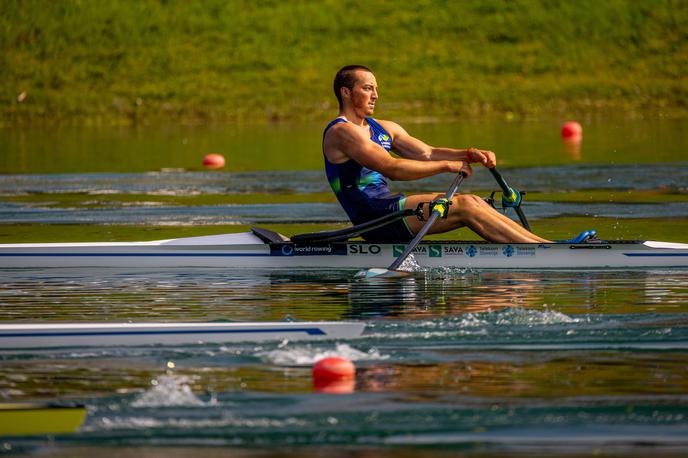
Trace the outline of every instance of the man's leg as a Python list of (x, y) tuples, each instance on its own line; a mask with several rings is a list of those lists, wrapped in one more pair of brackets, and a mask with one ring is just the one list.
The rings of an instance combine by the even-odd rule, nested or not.
[[(460, 227), (466, 226), (488, 241), (506, 243), (546, 243), (551, 242), (530, 232), (514, 221), (497, 211), (478, 196), (466, 194), (454, 195), (447, 219), (438, 219), (428, 233), (441, 233), (450, 231)], [(415, 209), (420, 202), (429, 202), (443, 196), (443, 194), (422, 194), (407, 196), (404, 207), (408, 209)], [(426, 222), (419, 220), (414, 216), (405, 218), (409, 227), (416, 234)], [(427, 204), (424, 209), (426, 217), (428, 216)]]

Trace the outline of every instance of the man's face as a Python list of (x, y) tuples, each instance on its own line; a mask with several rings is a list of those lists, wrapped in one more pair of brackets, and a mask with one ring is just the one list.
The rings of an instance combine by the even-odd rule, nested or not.
[(357, 114), (364, 116), (369, 116), (373, 114), (376, 101), (378, 97), (376, 77), (371, 73), (366, 71), (358, 70), (356, 73), (356, 82), (350, 93), (350, 97), (352, 105)]

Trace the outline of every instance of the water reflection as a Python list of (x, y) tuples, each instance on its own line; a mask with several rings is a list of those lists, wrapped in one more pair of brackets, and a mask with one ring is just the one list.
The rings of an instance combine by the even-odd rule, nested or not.
[[(319, 152), (323, 124), (197, 126), (193, 127), (169, 126), (129, 128), (0, 128), (0, 144), (4, 148), (0, 158), (0, 173), (38, 173), (145, 172), (167, 169), (200, 170), (203, 156), (209, 153), (220, 153), (228, 160), (225, 169), (232, 172), (278, 170), (321, 170), (322, 158)], [(486, 147), (496, 152), (503, 164), (523, 166), (548, 164), (559, 165), (579, 160), (560, 153), (559, 126), (548, 121), (510, 122), (499, 120), (462, 120), (444, 123), (404, 124), (411, 134), (435, 145), (455, 145), (466, 142)], [(688, 137), (685, 119), (605, 119), (586, 121), (586, 160), (591, 163), (630, 163), (671, 162), (684, 160)], [(92, 160), (96, 151), (98, 160)]]
[(556, 310), (565, 314), (675, 312), (688, 311), (688, 271), (672, 271), (507, 272), (441, 269), (424, 271), (396, 281), (355, 281), (352, 271), (263, 271), (212, 269), (194, 269), (190, 271), (134, 269), (105, 269), (96, 273), (75, 269), (6, 269), (0, 272), (0, 320), (45, 321), (110, 321), (133, 320), (143, 321), (280, 320), (287, 316), (305, 320), (386, 317), (431, 318), (514, 307)]
[(427, 317), (497, 310), (510, 307), (543, 308), (555, 309), (567, 313), (638, 313), (661, 310), (670, 311), (685, 310), (688, 303), (688, 272), (671, 272), (669, 279), (663, 277), (661, 273), (643, 272), (515, 272), (442, 270), (440, 275), (437, 271), (430, 271), (420, 275), (395, 281), (382, 281), (375, 284), (355, 283), (351, 284), (349, 296), (352, 317), (390, 316)]
[[(613, 392), (618, 396), (623, 394), (646, 395), (659, 398), (663, 396), (681, 396), (688, 391), (688, 379), (685, 375), (685, 368), (688, 363), (688, 355), (662, 355), (657, 353), (607, 352), (597, 353), (593, 358), (585, 352), (522, 353), (518, 352), (498, 353), (459, 350), (449, 348), (442, 350), (444, 358), (459, 360), (448, 362), (393, 364), (377, 363), (359, 370), (356, 389), (360, 391), (379, 391), (408, 393), (407, 401), (449, 400), (461, 396), (463, 403), (470, 399), (503, 399), (510, 398), (524, 400), (531, 398), (545, 399), (564, 398), (587, 398), (592, 402)], [(422, 398), (418, 399), (418, 393), (423, 393)]]
[(574, 161), (580, 161), (582, 158), (582, 140), (562, 140), (563, 150), (567, 157)]

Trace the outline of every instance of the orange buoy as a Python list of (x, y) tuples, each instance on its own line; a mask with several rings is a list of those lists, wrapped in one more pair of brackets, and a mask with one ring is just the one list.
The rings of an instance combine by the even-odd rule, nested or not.
[(352, 361), (346, 358), (338, 357), (327, 357), (316, 362), (312, 367), (313, 384), (316, 391), (331, 394), (345, 394), (354, 392), (355, 382), (355, 367)]
[(214, 169), (221, 168), (225, 166), (225, 159), (222, 155), (218, 154), (209, 154), (204, 157), (203, 162), (203, 167)]
[(578, 122), (574, 121), (568, 121), (563, 124), (561, 130), (561, 135), (563, 140), (568, 141), (580, 141), (582, 138), (582, 126)]
[(355, 376), (355, 367), (352, 361), (346, 358), (338, 357), (327, 357), (316, 362), (312, 370), (313, 380), (332, 380), (353, 379)]

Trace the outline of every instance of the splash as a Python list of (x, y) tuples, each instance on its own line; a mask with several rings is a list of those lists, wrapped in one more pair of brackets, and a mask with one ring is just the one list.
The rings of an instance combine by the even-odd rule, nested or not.
[(402, 262), (403, 263), (399, 266), (398, 270), (408, 272), (424, 272), (426, 269), (419, 264), (412, 253)]
[(374, 360), (383, 360), (390, 357), (380, 354), (378, 350), (372, 349), (367, 352), (360, 351), (346, 344), (337, 344), (335, 349), (329, 350), (324, 350), (321, 348), (315, 348), (311, 346), (301, 346), (290, 348), (282, 348), (257, 354), (266, 362), (282, 366), (306, 366), (311, 365), (321, 359), (334, 356), (347, 358), (353, 361)]
[(207, 405), (193, 393), (189, 384), (191, 381), (190, 377), (174, 375), (163, 375), (151, 381), (152, 388), (141, 394), (131, 403), (132, 407), (140, 408), (155, 407), (186, 406), (191, 407)]
[(517, 308), (508, 308), (496, 313), (495, 325), (525, 325), (529, 326), (536, 325), (547, 325), (569, 323), (578, 323), (579, 320), (559, 312), (549, 310), (541, 311)]

